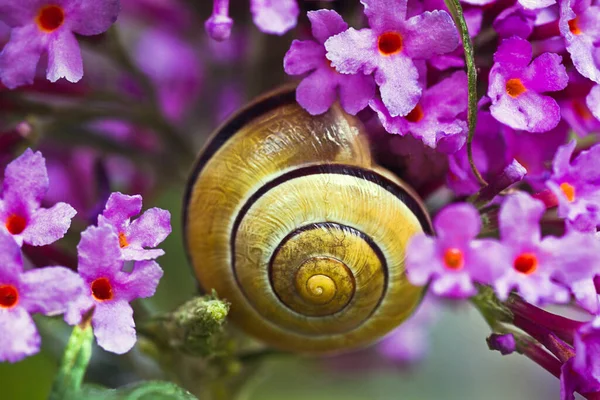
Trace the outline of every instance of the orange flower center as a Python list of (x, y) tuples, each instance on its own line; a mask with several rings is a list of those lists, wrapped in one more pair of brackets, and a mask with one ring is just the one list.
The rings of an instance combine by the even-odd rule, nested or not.
[(402, 49), (403, 45), (402, 37), (399, 33), (395, 32), (386, 32), (379, 36), (378, 41), (378, 49), (381, 54), (385, 56), (388, 56), (399, 53)]
[(408, 121), (414, 123), (418, 122), (422, 120), (424, 116), (424, 113), (422, 108), (420, 104), (416, 104), (418, 105), (404, 118)]
[(506, 91), (511, 97), (516, 98), (527, 90), (525, 86), (523, 84), (520, 79), (516, 78), (511, 78), (513, 79), (509, 79), (506, 83)]
[(91, 289), (93, 297), (98, 301), (105, 301), (113, 299), (113, 294), (112, 287), (109, 280), (103, 277), (104, 278), (99, 278), (93, 281), (91, 285)]
[(7, 218), (5, 226), (10, 234), (16, 235), (22, 233), (26, 227), (27, 223), (25, 218), (21, 216), (16, 214), (12, 214)]
[(514, 269), (518, 272), (528, 275), (532, 274), (537, 269), (538, 261), (536, 255), (532, 253), (523, 253), (515, 258), (513, 265)]
[(48, 5), (41, 8), (37, 16), (36, 22), (41, 30), (45, 32), (52, 32), (59, 28), (64, 22), (64, 17), (65, 17), (63, 9), (59, 6), (55, 5)]
[(574, 110), (576, 114), (582, 118), (582, 119), (587, 120), (594, 118), (593, 115), (587, 106), (583, 101), (577, 100), (573, 100), (572, 105)]
[(120, 234), (119, 232), (119, 243), (121, 248), (124, 248), (128, 246), (129, 244), (129, 243), (125, 234), (126, 233), (121, 232)]
[(461, 250), (454, 248), (450, 248), (445, 251), (443, 258), (445, 266), (449, 269), (454, 270), (459, 270), (463, 268), (464, 264), (464, 256)]
[(567, 199), (569, 202), (573, 202), (575, 198), (575, 188), (570, 184), (565, 182), (560, 185), (560, 188), (565, 195)]
[(12, 308), (17, 305), (18, 301), (18, 292), (14, 286), (10, 285), (0, 285), (0, 308)]
[(578, 17), (568, 21), (569, 28), (572, 34), (573, 33), (575, 35), (580, 35), (582, 32), (579, 26), (579, 21)]

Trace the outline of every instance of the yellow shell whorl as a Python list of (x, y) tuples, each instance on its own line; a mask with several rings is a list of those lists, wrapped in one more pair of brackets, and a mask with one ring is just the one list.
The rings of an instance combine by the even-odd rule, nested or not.
[(185, 229), (187, 250), (203, 289), (212, 289), (232, 303), (231, 314), (233, 321), (253, 336), (278, 348), (311, 353), (335, 352), (368, 344), (392, 329), (409, 316), (420, 300), (422, 290), (409, 284), (404, 273), (404, 249), (411, 236), (429, 226), (428, 217), (413, 193), (391, 174), (374, 164), (364, 135), (358, 122), (335, 107), (321, 116), (310, 116), (294, 102), (294, 91), (286, 91), (265, 98), (243, 110), (222, 127), (201, 154), (188, 189), (185, 211)]

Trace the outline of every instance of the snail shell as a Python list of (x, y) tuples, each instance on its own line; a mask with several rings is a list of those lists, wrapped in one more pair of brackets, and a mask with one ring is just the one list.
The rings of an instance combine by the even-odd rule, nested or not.
[(190, 178), (186, 195), (184, 220), (187, 251), (201, 286), (206, 290), (215, 289), (219, 295), (231, 302), (231, 319), (249, 334), (277, 348), (308, 353), (325, 353), (338, 352), (366, 345), (393, 329), (410, 315), (421, 299), (422, 289), (411, 285), (406, 278), (404, 263), (406, 243), (415, 233), (431, 229), (428, 215), (414, 193), (392, 174), (375, 164), (363, 129), (357, 119), (346, 114), (336, 105), (323, 115), (311, 116), (298, 105), (293, 89), (284, 89), (259, 99), (236, 114), (218, 130), (200, 154)]

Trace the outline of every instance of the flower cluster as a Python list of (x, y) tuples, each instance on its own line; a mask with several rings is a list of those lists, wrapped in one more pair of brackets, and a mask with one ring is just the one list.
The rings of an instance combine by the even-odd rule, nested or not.
[(23, 245), (40, 246), (49, 245), (66, 235), (76, 211), (66, 203), (58, 203), (50, 208), (42, 208), (41, 204), (50, 185), (44, 159), (41, 153), (27, 149), (22, 155), (10, 163), (5, 170), (0, 209), (0, 360), (14, 362), (39, 351), (41, 340), (31, 316), (36, 313), (53, 316), (62, 314), (69, 324), (79, 324), (83, 315), (93, 311), (92, 324), (99, 345), (109, 351), (121, 354), (131, 349), (135, 343), (133, 311), (129, 303), (133, 299), (153, 296), (163, 272), (154, 259), (165, 252), (153, 248), (163, 241), (170, 232), (170, 216), (167, 211), (154, 208), (148, 210), (131, 223), (130, 219), (141, 211), (141, 196), (128, 196), (118, 193), (111, 195), (104, 211), (98, 218), (98, 227), (92, 225), (82, 233), (78, 249), (79, 262), (77, 273), (64, 266), (47, 266), (40, 268), (30, 268), (26, 263), (27, 253)]

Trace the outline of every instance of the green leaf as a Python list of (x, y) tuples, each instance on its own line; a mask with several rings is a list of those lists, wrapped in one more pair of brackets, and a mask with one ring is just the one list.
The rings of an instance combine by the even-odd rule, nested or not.
[(71, 398), (75, 398), (80, 388), (88, 365), (90, 360), (92, 351), (93, 333), (90, 323), (86, 323), (81, 325), (75, 326), (66, 347), (59, 369), (59, 371), (54, 381), (49, 398), (51, 400), (59, 400)]
[(78, 399), (97, 400), (198, 400), (195, 396), (171, 382), (155, 381), (148, 381), (130, 385), (117, 389), (108, 389), (97, 386), (88, 385), (84, 385), (78, 395)]
[(456, 24), (462, 40), (467, 68), (468, 84), (469, 95), (468, 96), (468, 118), (469, 130), (467, 142), (467, 151), (470, 165), (473, 172), (481, 185), (484, 186), (487, 184), (475, 165), (472, 152), (472, 143), (477, 121), (477, 72), (474, 57), (473, 45), (459, 0), (444, 0)]

